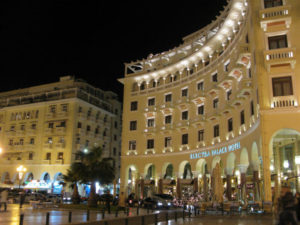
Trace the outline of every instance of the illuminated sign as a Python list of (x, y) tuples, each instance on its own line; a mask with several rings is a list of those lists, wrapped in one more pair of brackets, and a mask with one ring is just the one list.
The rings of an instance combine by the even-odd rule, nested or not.
[(214, 149), (205, 151), (197, 152), (199, 153), (194, 153), (190, 154), (190, 159), (196, 159), (205, 158), (211, 156), (215, 156), (227, 153), (228, 152), (232, 152), (241, 148), (240, 143), (241, 142), (238, 142), (231, 145), (225, 146), (218, 149)]

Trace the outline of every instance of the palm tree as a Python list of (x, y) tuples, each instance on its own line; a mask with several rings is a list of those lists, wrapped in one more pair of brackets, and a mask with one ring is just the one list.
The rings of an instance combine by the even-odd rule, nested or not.
[(79, 204), (80, 202), (80, 197), (78, 191), (77, 183), (81, 181), (83, 174), (83, 165), (84, 164), (75, 162), (76, 163), (71, 164), (71, 165), (70, 169), (67, 170), (67, 174), (63, 175), (64, 182), (65, 181), (71, 183), (71, 187), (73, 188), (72, 200), (73, 204)]
[(89, 183), (91, 186), (90, 193), (88, 201), (88, 207), (97, 207), (96, 191), (95, 184), (98, 180), (102, 185), (111, 183), (115, 177), (113, 163), (113, 158), (102, 158), (103, 150), (99, 147), (94, 147), (88, 153), (82, 152), (78, 152), (79, 157), (82, 165), (80, 174), (81, 178), (80, 179), (82, 183)]

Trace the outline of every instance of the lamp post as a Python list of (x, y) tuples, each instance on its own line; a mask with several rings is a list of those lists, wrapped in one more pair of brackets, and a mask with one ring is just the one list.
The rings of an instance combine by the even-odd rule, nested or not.
[(23, 173), (27, 171), (27, 169), (21, 165), (17, 168), (17, 169), (19, 181), (19, 188), (20, 190), (22, 175), (23, 177)]

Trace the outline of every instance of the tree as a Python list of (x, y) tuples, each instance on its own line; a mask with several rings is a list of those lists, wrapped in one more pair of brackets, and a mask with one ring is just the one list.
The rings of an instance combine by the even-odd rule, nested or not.
[(75, 162), (76, 163), (71, 164), (71, 165), (70, 169), (67, 170), (67, 174), (63, 175), (63, 178), (65, 182), (67, 182), (71, 183), (71, 187), (73, 188), (72, 200), (73, 204), (79, 204), (80, 202), (80, 196), (79, 196), (77, 184), (81, 181), (83, 174), (83, 165), (84, 164)]
[(114, 180), (115, 176), (113, 164), (113, 158), (102, 158), (102, 152), (103, 154), (102, 148), (98, 147), (93, 147), (90, 151), (86, 152), (79, 151), (77, 154), (80, 159), (81, 168), (80, 175), (80, 179), (82, 183), (90, 184), (91, 186), (90, 193), (88, 201), (88, 207), (97, 207), (96, 190), (95, 184), (98, 180), (102, 185), (111, 183)]

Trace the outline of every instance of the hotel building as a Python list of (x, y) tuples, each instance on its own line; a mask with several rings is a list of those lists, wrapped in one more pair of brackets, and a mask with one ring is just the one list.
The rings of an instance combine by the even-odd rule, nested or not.
[(142, 197), (152, 193), (168, 193), (181, 197), (195, 192), (204, 193), (205, 200), (217, 198), (225, 192), (228, 200), (263, 200), (271, 203), (272, 197), (277, 198), (282, 184), (291, 187), (292, 191), (299, 191), (300, 131), (299, 94), (296, 89), (300, 87), (300, 67), (295, 63), (299, 52), (300, 2), (296, 0), (231, 0), (214, 22), (183, 38), (183, 43), (171, 50), (155, 55), (151, 54), (145, 59), (125, 64), (125, 77), (119, 80), (124, 84), (124, 94), (120, 197), (122, 203), (131, 191)]
[[(70, 76), (60, 77), (59, 82), (42, 85), (0, 93), (0, 144), (2, 148), (2, 153), (0, 156), (0, 186), (20, 185), (26, 187), (51, 189), (56, 192), (59, 192), (56, 187), (57, 181), (61, 180), (62, 176), (70, 166), (76, 159), (75, 153), (80, 150), (88, 149), (97, 145), (103, 147), (103, 157), (110, 157), (115, 158), (116, 178), (119, 177), (120, 162), (119, 157), (121, 145), (121, 103), (119, 102), (115, 93), (98, 89), (81, 80), (77, 80)], [(21, 165), (27, 169), (19, 180), (19, 174), (16, 169)]]

